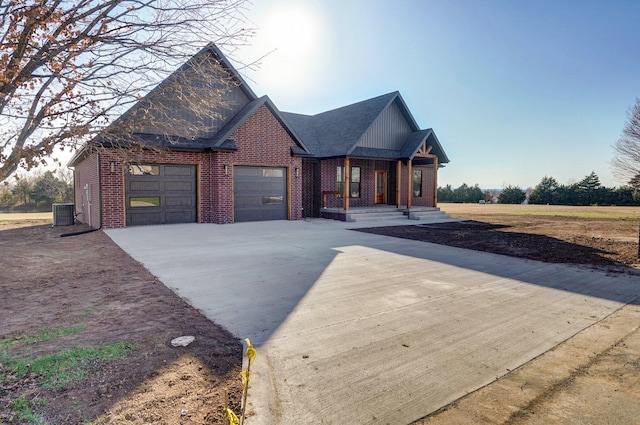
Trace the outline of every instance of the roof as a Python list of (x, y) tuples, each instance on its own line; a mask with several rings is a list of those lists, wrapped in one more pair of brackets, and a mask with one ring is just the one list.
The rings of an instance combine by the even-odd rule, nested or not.
[[(165, 135), (141, 133), (134, 133), (126, 143), (109, 140), (104, 134), (100, 134), (90, 141), (89, 144), (108, 147), (113, 146), (140, 146), (152, 148), (166, 148), (175, 150), (196, 151), (235, 151), (237, 148), (234, 141), (229, 139), (232, 133), (261, 106), (264, 105), (268, 108), (297, 145), (292, 150), (292, 154), (296, 156), (311, 156), (310, 152), (296, 132), (284, 118), (281, 113), (267, 96), (258, 98), (231, 63), (214, 44), (209, 44), (199, 52), (150, 92), (147, 96), (150, 96), (165, 87), (174, 75), (187, 69), (191, 61), (205, 54), (212, 54), (237, 82), (240, 88), (250, 101), (237, 113), (230, 118), (211, 138), (187, 138), (174, 135)], [(68, 164), (73, 166), (80, 162), (89, 152), (89, 145), (77, 151)], [(144, 100), (143, 98), (110, 125), (115, 126), (127, 119)]]
[[(188, 138), (171, 135), (143, 134), (138, 133), (126, 142), (134, 146), (166, 148), (176, 150), (207, 151), (233, 151), (237, 149), (234, 141), (230, 139), (233, 132), (261, 106), (265, 105), (295, 142), (291, 150), (291, 155), (318, 158), (346, 157), (381, 159), (413, 159), (424, 144), (432, 147), (431, 152), (438, 156), (440, 164), (450, 162), (432, 129), (420, 129), (399, 92), (393, 92), (311, 116), (293, 113), (280, 112), (267, 96), (258, 98), (238, 72), (219, 49), (213, 44), (209, 44), (150, 92), (149, 96), (166, 86), (177, 73), (185, 71), (191, 62), (206, 54), (212, 54), (237, 82), (248, 101), (210, 137)], [(394, 113), (394, 123), (402, 130), (383, 133), (378, 132), (385, 112)], [(102, 146), (116, 146), (102, 134), (93, 139), (90, 144)], [(83, 159), (90, 150), (86, 147), (74, 155), (69, 165), (73, 166)], [(111, 126), (116, 126), (128, 118), (144, 98), (114, 122)], [(377, 136), (374, 144), (362, 142), (367, 134)], [(393, 144), (385, 142), (395, 137)]]
[[(440, 163), (447, 163), (449, 160), (432, 129), (421, 130), (406, 105), (398, 91), (311, 116), (286, 112), (282, 113), (316, 158), (325, 158), (349, 156), (354, 157), (380, 159), (408, 159), (414, 157), (424, 142), (433, 147), (432, 152), (437, 155)], [(360, 140), (374, 123), (393, 103), (397, 105), (411, 131), (401, 149), (386, 149), (357, 146)]]

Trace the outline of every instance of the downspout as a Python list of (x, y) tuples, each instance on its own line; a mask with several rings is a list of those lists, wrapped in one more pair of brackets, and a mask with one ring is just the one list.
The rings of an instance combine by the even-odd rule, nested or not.
[(103, 216), (103, 211), (102, 204), (103, 206), (102, 191), (100, 186), (101, 184), (101, 156), (99, 152), (98, 155), (98, 163), (97, 167), (98, 175), (98, 182), (99, 204), (99, 225), (98, 230), (102, 228)]
[(349, 210), (350, 202), (349, 198), (350, 192), (350, 161), (349, 157), (345, 157), (344, 162), (344, 177), (343, 175), (344, 180), (343, 201), (343, 208), (345, 212)]
[(433, 160), (434, 164), (434, 186), (433, 191), (434, 189), (433, 202), (433, 207), (437, 209), (438, 199), (438, 192), (437, 194), (438, 186), (438, 177), (439, 163), (437, 155), (436, 155)]
[(413, 194), (412, 181), (413, 183), (412, 174), (412, 160), (410, 157), (407, 162), (407, 181), (406, 179), (407, 185), (406, 191), (407, 193), (407, 200), (406, 204), (407, 210), (410, 210), (412, 201)]

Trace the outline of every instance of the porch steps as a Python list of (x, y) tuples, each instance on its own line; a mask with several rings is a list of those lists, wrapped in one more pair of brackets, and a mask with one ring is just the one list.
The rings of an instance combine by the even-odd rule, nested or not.
[(395, 209), (391, 210), (387, 208), (377, 210), (369, 208), (361, 210), (353, 210), (346, 213), (346, 222), (368, 222), (396, 220), (419, 220), (423, 223), (453, 221), (457, 221), (438, 208), (429, 208), (419, 207), (408, 210), (404, 209)]
[(419, 220), (424, 223), (433, 222), (459, 221), (454, 219), (444, 212), (438, 209), (434, 209), (429, 211), (412, 211), (408, 212), (408, 218), (411, 220)]
[(403, 211), (399, 210), (392, 211), (382, 211), (350, 212), (346, 213), (346, 221), (349, 222), (378, 221), (395, 220), (406, 220), (407, 217)]

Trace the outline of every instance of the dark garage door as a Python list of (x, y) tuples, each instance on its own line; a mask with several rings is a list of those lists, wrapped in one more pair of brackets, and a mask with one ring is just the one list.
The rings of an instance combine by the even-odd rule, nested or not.
[(287, 168), (235, 166), (234, 171), (234, 214), (235, 222), (287, 219)]
[(161, 224), (196, 222), (196, 165), (142, 164), (129, 166), (125, 177), (126, 193), (126, 213), (127, 225), (138, 225)]

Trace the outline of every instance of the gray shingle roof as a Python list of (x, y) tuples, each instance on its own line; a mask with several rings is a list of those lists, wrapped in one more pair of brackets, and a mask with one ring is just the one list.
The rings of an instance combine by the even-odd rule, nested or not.
[(332, 110), (311, 116), (282, 112), (283, 116), (288, 120), (307, 145), (317, 157), (327, 157), (344, 156), (355, 147), (358, 141), (384, 109), (392, 102), (398, 93), (394, 92), (374, 98)]
[[(282, 116), (288, 121), (312, 153), (318, 158), (326, 158), (347, 156), (365, 158), (396, 159), (406, 159), (414, 156), (425, 141), (433, 147), (433, 153), (437, 155), (440, 163), (450, 162), (432, 129), (420, 130), (398, 91), (311, 116), (299, 114), (283, 112)], [(397, 104), (409, 126), (413, 131), (400, 150), (382, 149), (357, 146), (358, 142), (376, 120), (393, 102)]]

